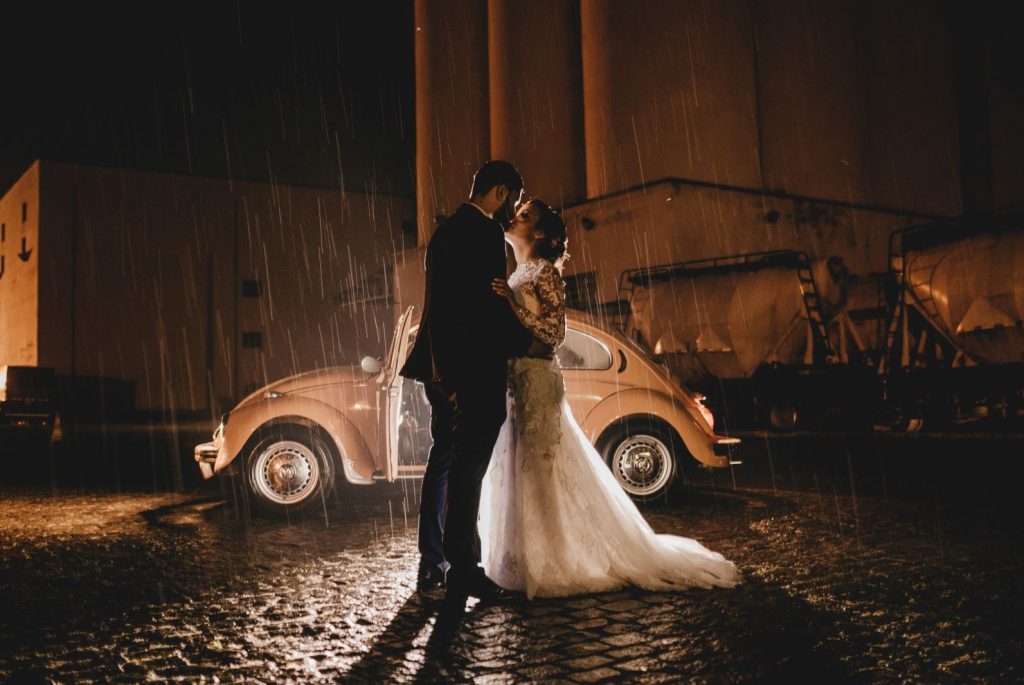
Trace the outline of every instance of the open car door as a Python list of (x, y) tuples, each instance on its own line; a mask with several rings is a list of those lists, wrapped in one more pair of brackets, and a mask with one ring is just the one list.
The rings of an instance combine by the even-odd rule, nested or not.
[(425, 469), (427, 452), (430, 446), (429, 429), (430, 410), (421, 384), (403, 377), (398, 373), (410, 352), (415, 335), (412, 324), (414, 307), (409, 306), (397, 323), (388, 369), (387, 416), (388, 480), (422, 476)]

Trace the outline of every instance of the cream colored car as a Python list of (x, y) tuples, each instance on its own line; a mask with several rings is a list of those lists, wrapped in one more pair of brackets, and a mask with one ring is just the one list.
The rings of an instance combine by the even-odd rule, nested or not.
[[(396, 374), (411, 347), (419, 322), (411, 306), (399, 320), (391, 348), (383, 361), (365, 357), (360, 365), (301, 373), (270, 384), (245, 398), (220, 422), (211, 441), (196, 446), (193, 454), (205, 479), (226, 471), (241, 474), (258, 507), (275, 514), (318, 507), (331, 493), (338, 479), (361, 486), (423, 476), (429, 445), (429, 408), (421, 385)], [(557, 352), (571, 409), (584, 432), (602, 454), (621, 486), (637, 500), (663, 498), (677, 475), (683, 458), (688, 456), (709, 467), (726, 467), (739, 440), (715, 434), (713, 417), (698, 395), (691, 393), (631, 341), (580, 312), (568, 312), (566, 340)]]

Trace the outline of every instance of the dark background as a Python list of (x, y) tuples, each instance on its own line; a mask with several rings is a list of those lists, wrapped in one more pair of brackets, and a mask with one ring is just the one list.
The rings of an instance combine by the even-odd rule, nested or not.
[(204, 175), (376, 191), (413, 195), (413, 14), (411, 1), (281, 3), (273, 6), (239, 2), (120, 3), (13, 3), (5, 7), (0, 51), (6, 55), (0, 90), (0, 193), (4, 193), (35, 158)]

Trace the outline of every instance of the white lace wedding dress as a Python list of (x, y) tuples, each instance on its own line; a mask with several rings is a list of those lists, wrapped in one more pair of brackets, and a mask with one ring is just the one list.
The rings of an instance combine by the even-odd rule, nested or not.
[[(740, 580), (735, 564), (691, 539), (655, 533), (579, 428), (566, 401), (560, 367), (556, 360), (521, 358), (514, 361), (510, 373), (509, 416), (501, 430), (483, 486), (479, 526), (484, 571), (498, 585), (534, 596), (563, 596), (610, 591), (629, 584), (655, 590), (735, 585)], [(556, 347), (565, 336), (564, 283), (554, 266), (544, 259), (520, 264), (508, 281), (517, 298), (516, 313), (538, 338)]]

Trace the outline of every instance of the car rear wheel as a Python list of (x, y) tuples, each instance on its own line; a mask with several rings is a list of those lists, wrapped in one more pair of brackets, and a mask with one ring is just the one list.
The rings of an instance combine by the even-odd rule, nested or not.
[(641, 420), (627, 422), (609, 430), (599, 442), (600, 450), (616, 481), (636, 502), (666, 501), (668, 493), (678, 474), (679, 469), (676, 457), (679, 443), (672, 430), (660, 422)]
[(251, 447), (246, 460), (245, 481), (257, 507), (266, 513), (279, 516), (315, 510), (324, 506), (334, 486), (334, 462), (330, 448), (315, 429), (295, 426), (269, 428)]

